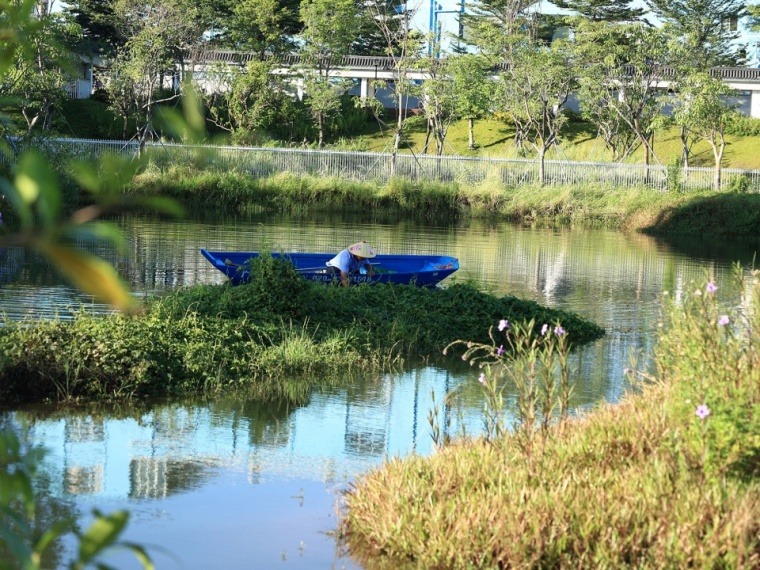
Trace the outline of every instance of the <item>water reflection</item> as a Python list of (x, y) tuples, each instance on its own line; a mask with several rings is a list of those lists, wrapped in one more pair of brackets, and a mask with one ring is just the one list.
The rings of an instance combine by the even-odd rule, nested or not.
[[(428, 414), (437, 404), (439, 423), (451, 435), (480, 432), (482, 400), (475, 370), (465, 364), (433, 357), (429, 365), (417, 366), (401, 374), (374, 375), (313, 393), (304, 405), (224, 399), (207, 402), (172, 402), (117, 410), (79, 411), (30, 408), (14, 411), (4, 420), (30, 426), (33, 439), (51, 450), (43, 469), (51, 496), (73, 501), (85, 514), (91, 506), (131, 509), (135, 515), (127, 538), (145, 544), (159, 544), (172, 553), (158, 567), (247, 567), (254, 558), (264, 567), (283, 565), (307, 568), (352, 567), (353, 563), (339, 554), (329, 533), (335, 527), (335, 492), (358, 474), (374, 467), (388, 457), (430, 453), (433, 447)], [(731, 247), (693, 250), (687, 244), (632, 234), (595, 230), (527, 228), (481, 222), (422, 224), (388, 219), (275, 218), (254, 216), (249, 218), (170, 221), (127, 216), (117, 220), (129, 240), (129, 256), (103, 250), (140, 295), (198, 283), (221, 283), (225, 278), (199, 255), (199, 247), (214, 249), (333, 251), (364, 238), (383, 251), (399, 253), (444, 253), (459, 256), (461, 268), (454, 280), (474, 279), (499, 294), (509, 294), (582, 314), (607, 328), (606, 337), (573, 353), (572, 367), (580, 371), (572, 402), (574, 410), (586, 409), (601, 401), (616, 401), (628, 389), (623, 372), (634, 352), (646, 359), (654, 344), (663, 290), (678, 297), (708, 272), (721, 284), (720, 294), (731, 303), (740, 299), (729, 278), (733, 261), (750, 261), (758, 244), (733, 242)], [(10, 317), (68, 315), (81, 303), (106, 311), (69, 287), (37, 255), (9, 248), (0, 255), (0, 310)]]
[(30, 427), (31, 436), (50, 450), (44, 467), (56, 496), (89, 495), (126, 498), (162, 498), (206, 484), (222, 469), (245, 472), (253, 484), (263, 475), (304, 478), (326, 481), (342, 480), (381, 462), (385, 457), (430, 453), (432, 446), (428, 413), (437, 401), (441, 406), (447, 393), (455, 391), (458, 397), (443, 405), (442, 416), (453, 420), (448, 428), (450, 435), (477, 430), (478, 411), (482, 403), (475, 385), (443, 369), (426, 366), (403, 374), (372, 377), (352, 382), (350, 386), (314, 395), (308, 405), (297, 407), (284, 403), (265, 403), (233, 399), (209, 402), (158, 404), (131, 418), (99, 409), (96, 414), (73, 410), (35, 407), (13, 411), (9, 416), (13, 423)]

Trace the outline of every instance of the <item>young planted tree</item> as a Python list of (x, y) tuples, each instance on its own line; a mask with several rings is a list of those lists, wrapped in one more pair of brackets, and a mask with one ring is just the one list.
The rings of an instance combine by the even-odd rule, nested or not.
[(291, 103), (291, 97), (287, 90), (287, 86), (281, 76), (272, 73), (272, 63), (268, 61), (250, 60), (243, 70), (223, 66), (219, 69), (206, 75), (206, 79), (212, 79), (220, 87), (202, 95), (208, 115), (208, 120), (217, 127), (230, 133), (235, 142), (247, 144), (257, 141), (259, 133), (269, 131), (275, 126), (287, 122), (287, 116)]
[(447, 70), (453, 81), (455, 114), (468, 121), (468, 148), (473, 151), (476, 147), (474, 132), (475, 121), (484, 117), (490, 112), (494, 90), (494, 84), (492, 78), (492, 68), (487, 59), (481, 55), (469, 54), (464, 54), (457, 56), (450, 56), (447, 65)]
[(349, 87), (349, 81), (331, 75), (332, 68), (348, 51), (357, 34), (360, 18), (355, 2), (351, 0), (306, 0), (301, 6), (301, 16), (304, 26), (302, 33), (304, 46), (301, 52), (304, 63), (302, 69), (305, 91), (305, 103), (310, 109), (317, 126), (319, 147), (323, 146), (325, 129), (329, 120), (338, 114), (341, 108), (341, 98)]
[(483, 56), (473, 54), (449, 55), (445, 58), (431, 57), (420, 60), (419, 65), (428, 72), (430, 76), (414, 91), (419, 97), (423, 111), (427, 120), (428, 130), (423, 152), (427, 152), (430, 135), (435, 140), (437, 155), (443, 154), (445, 140), (451, 123), (464, 117), (468, 122), (469, 149), (475, 149), (474, 128), (475, 120), (488, 113), (492, 100), (494, 85), (490, 76), (490, 66)]
[(179, 97), (178, 91), (162, 99), (157, 97), (165, 79), (173, 77), (180, 54), (199, 37), (199, 31), (190, 2), (166, 3), (155, 0), (147, 3), (140, 0), (115, 0), (113, 4), (114, 17), (129, 39), (117, 53), (111, 72), (112, 77), (107, 87), (113, 98), (132, 98), (132, 104), (119, 104), (122, 111), (134, 110), (134, 118), (141, 152), (147, 139), (156, 135), (153, 123), (156, 104)]
[(409, 23), (420, 6), (419, 2), (411, 6), (408, 2), (401, 4), (394, 0), (369, 0), (365, 3), (366, 13), (373, 22), (384, 39), (386, 56), (390, 57), (394, 73), (393, 88), (397, 112), (392, 151), (391, 175), (395, 174), (396, 168), (397, 156), (403, 136), (406, 118), (406, 108), (408, 99), (412, 92), (414, 86), (409, 76), (415, 67), (415, 59), (421, 51), (423, 38), (410, 27)]
[(428, 57), (419, 61), (420, 67), (425, 69), (428, 76), (414, 92), (419, 98), (424, 115), (427, 120), (428, 129), (423, 151), (426, 153), (428, 148), (430, 135), (432, 135), (436, 146), (436, 153), (439, 157), (443, 154), (444, 144), (450, 125), (457, 117), (455, 84), (448, 70), (450, 60), (433, 57)]
[(499, 82), (497, 99), (499, 108), (509, 114), (523, 138), (523, 142), (533, 147), (538, 156), (539, 169), (538, 178), (540, 185), (545, 182), (545, 157), (549, 148), (558, 142), (559, 134), (568, 117), (562, 112), (570, 93), (575, 87), (575, 73), (569, 46), (564, 42), (555, 40), (549, 48), (534, 46), (524, 46), (514, 54), (513, 63), (507, 72), (502, 74)]
[(674, 121), (696, 140), (704, 140), (711, 146), (714, 159), (714, 179), (713, 186), (716, 191), (721, 189), (722, 160), (726, 144), (725, 133), (728, 126), (738, 115), (736, 109), (726, 104), (726, 97), (734, 91), (721, 80), (713, 77), (706, 72), (698, 72), (691, 75), (679, 84), (676, 99), (676, 105), (673, 113)]
[(645, 164), (649, 165), (654, 155), (653, 149), (654, 124), (661, 111), (662, 103), (658, 97), (663, 70), (662, 64), (668, 55), (667, 39), (659, 30), (636, 24), (628, 25), (601, 23), (588, 23), (578, 27), (575, 37), (580, 88), (579, 93), (584, 115), (595, 121), (607, 144), (616, 158), (621, 159), (629, 155), (636, 148), (643, 146)]

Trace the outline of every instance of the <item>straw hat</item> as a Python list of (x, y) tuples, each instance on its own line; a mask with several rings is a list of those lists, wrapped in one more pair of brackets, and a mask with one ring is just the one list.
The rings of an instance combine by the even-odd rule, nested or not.
[(367, 259), (368, 258), (374, 258), (376, 255), (375, 249), (370, 246), (366, 241), (362, 241), (351, 245), (348, 247), (348, 251), (354, 255), (360, 257)]

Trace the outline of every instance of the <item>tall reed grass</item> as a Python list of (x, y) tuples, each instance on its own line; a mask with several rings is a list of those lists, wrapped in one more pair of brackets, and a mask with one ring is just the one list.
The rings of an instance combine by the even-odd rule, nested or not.
[[(708, 282), (669, 299), (655, 350), (655, 374), (631, 368), (627, 373), (646, 379), (640, 393), (627, 396), (617, 405), (602, 405), (586, 415), (565, 421), (563, 412), (561, 327), (543, 331), (555, 339), (543, 348), (554, 357), (536, 352), (539, 341), (501, 325), (489, 344), (470, 343), (468, 356), (481, 354), (486, 423), (494, 426), (502, 405), (497, 378), (515, 388), (517, 426), (510, 430), (485, 431), (485, 437), (461, 439), (426, 458), (394, 459), (356, 481), (346, 495), (340, 530), (349, 549), (369, 567), (473, 568), (760, 568), (760, 286), (757, 272), (736, 271), (745, 293), (740, 307), (725, 306), (720, 299), (719, 284)], [(500, 351), (512, 337), (516, 352)], [(547, 425), (541, 418), (549, 414), (556, 420)]]

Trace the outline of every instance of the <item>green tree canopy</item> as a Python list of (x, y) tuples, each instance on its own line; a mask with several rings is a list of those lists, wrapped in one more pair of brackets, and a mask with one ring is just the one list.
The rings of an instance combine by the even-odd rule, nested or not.
[(610, 0), (553, 0), (554, 4), (561, 8), (572, 10), (585, 19), (592, 21), (629, 22), (638, 20), (644, 15), (645, 11), (643, 8), (633, 7), (633, 0), (622, 1)]
[(634, 150), (634, 141), (645, 148), (645, 163), (649, 164), (652, 154), (653, 123), (660, 114), (662, 103), (658, 97), (659, 91), (658, 81), (662, 79), (662, 67), (658, 62), (668, 61), (669, 48), (667, 39), (662, 30), (638, 24), (625, 25), (602, 22), (586, 22), (577, 29), (575, 41), (579, 74), (581, 107), (585, 116), (597, 124), (614, 156), (620, 160)]
[(544, 167), (546, 154), (550, 147), (558, 142), (560, 132), (568, 117), (562, 112), (569, 95), (575, 88), (576, 74), (573, 63), (572, 50), (565, 41), (555, 41), (547, 48), (540, 46), (526, 46), (515, 53), (514, 61), (508, 70), (501, 75), (497, 100), (500, 109), (508, 113), (515, 125), (519, 143), (533, 148), (537, 153), (539, 165), (538, 182), (543, 185), (545, 177)]
[(739, 32), (730, 28), (747, 13), (745, 0), (645, 0), (652, 12), (662, 21), (670, 26), (671, 33), (686, 45), (691, 53), (695, 68), (700, 67), (706, 69), (713, 66), (737, 64), (736, 46), (732, 45), (739, 36)]
[(290, 50), (295, 46), (294, 39), (302, 31), (303, 26), (299, 13), (301, 2), (297, 0), (240, 0), (231, 4), (229, 16), (221, 19), (219, 26), (222, 30), (221, 44), (236, 50), (249, 51), (262, 55), (268, 53), (279, 54)]
[(529, 8), (534, 4), (535, 0), (483, 0), (473, 6), (471, 13), (466, 13), (461, 16), (462, 25), (465, 26), (467, 42), (476, 47), (479, 51), (495, 60), (508, 62), (512, 60), (512, 54), (519, 45), (532, 40), (535, 21), (528, 13)]

